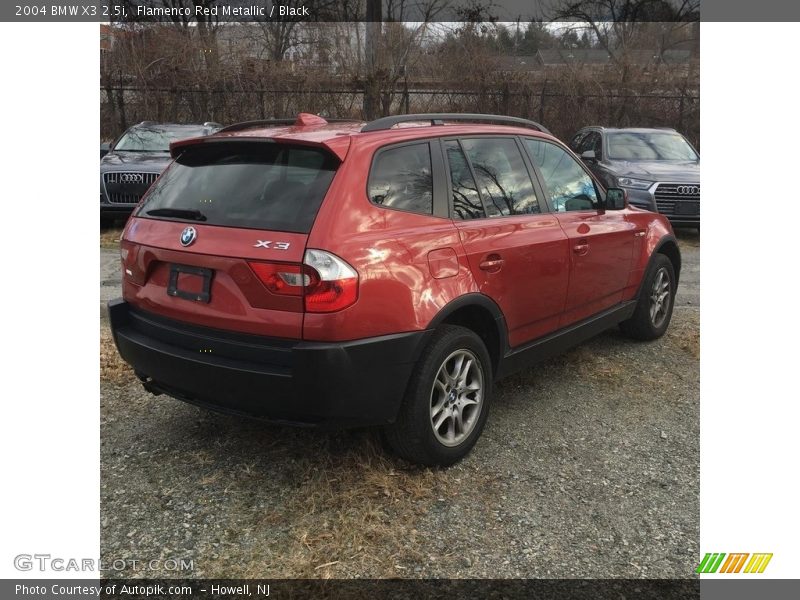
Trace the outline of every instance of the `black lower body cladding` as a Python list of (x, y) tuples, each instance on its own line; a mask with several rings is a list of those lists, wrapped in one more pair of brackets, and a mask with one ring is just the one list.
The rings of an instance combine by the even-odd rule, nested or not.
[(404, 333), (348, 342), (327, 343), (267, 338), (210, 329), (178, 322), (134, 309), (124, 299), (109, 301), (109, 316), (114, 340), (123, 359), (131, 365), (147, 389), (219, 411), (258, 417), (273, 421), (303, 425), (347, 427), (386, 424), (395, 419), (414, 365), (431, 332), (425, 331)]

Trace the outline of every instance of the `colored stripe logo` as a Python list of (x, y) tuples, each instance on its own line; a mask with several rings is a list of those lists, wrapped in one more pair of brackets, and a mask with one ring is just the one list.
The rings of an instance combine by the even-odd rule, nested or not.
[(747, 573), (763, 573), (771, 559), (773, 555), (772, 553), (733, 553), (729, 554), (721, 553), (706, 553), (704, 557), (696, 569), (696, 573), (738, 573), (742, 572)]

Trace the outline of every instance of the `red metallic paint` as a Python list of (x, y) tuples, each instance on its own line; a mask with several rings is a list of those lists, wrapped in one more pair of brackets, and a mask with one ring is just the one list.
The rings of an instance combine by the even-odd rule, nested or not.
[(635, 231), (641, 234), (635, 237), (632, 263), (623, 300), (630, 300), (634, 297), (644, 276), (649, 260), (653, 253), (666, 236), (675, 236), (671, 224), (667, 218), (639, 208), (630, 206), (625, 209), (625, 218), (635, 226)]
[[(178, 238), (188, 223), (133, 217), (127, 224), (123, 235), (124, 245), (134, 248), (123, 263), (123, 270), (130, 270), (132, 274), (123, 276), (123, 298), (135, 306), (178, 320), (216, 328), (284, 338), (299, 338), (302, 334), (302, 298), (283, 296), (271, 293), (248, 266), (247, 261), (302, 262), (307, 235), (282, 232), (272, 235), (264, 231), (192, 224), (197, 232), (196, 241), (188, 247), (182, 247)], [(168, 296), (166, 292), (170, 263), (209, 268), (214, 270), (210, 303), (206, 304)], [(284, 241), (290, 243), (287, 251), (255, 246), (258, 240)]]
[[(504, 217), (456, 222), (472, 273), (480, 291), (494, 300), (503, 312), (508, 326), (508, 339), (512, 347), (556, 330), (566, 301), (569, 272), (569, 255), (567, 238), (554, 214)], [(481, 268), (483, 261), (493, 261), (492, 265)]]
[[(305, 314), (304, 337), (311, 340), (328, 341), (352, 339), (424, 329), (447, 303), (460, 295), (477, 290), (470, 274), (456, 228), (450, 220), (385, 209), (370, 204), (360, 185), (362, 197), (354, 200), (347, 210), (332, 216), (337, 227), (323, 240), (314, 228), (309, 239), (309, 247), (328, 249), (349, 263), (360, 274), (359, 298), (355, 305), (341, 312), (327, 315)], [(437, 279), (431, 274), (428, 259), (430, 250), (451, 250), (456, 256), (456, 275)]]
[(624, 211), (581, 211), (557, 213), (556, 217), (568, 238), (570, 251), (569, 286), (566, 305), (560, 320), (561, 327), (588, 317), (621, 302), (631, 267), (635, 225), (625, 219)]
[(458, 275), (459, 269), (458, 256), (453, 248), (443, 248), (434, 250), (428, 252), (428, 263), (431, 274), (435, 279), (441, 279)]
[[(343, 341), (425, 329), (448, 303), (468, 293), (482, 292), (500, 306), (507, 324), (509, 345), (518, 346), (635, 296), (651, 253), (662, 238), (673, 231), (662, 216), (629, 207), (618, 211), (585, 211), (461, 221), (394, 210), (373, 205), (366, 196), (366, 181), (374, 151), (387, 144), (432, 137), (503, 133), (555, 139), (526, 129), (485, 125), (455, 125), (399, 128), (360, 134), (360, 124), (312, 125), (235, 131), (173, 145), (173, 150), (192, 143), (208, 143), (232, 137), (324, 146), (343, 161), (330, 187), (309, 235), (193, 224), (199, 235), (190, 247), (181, 247), (178, 236), (188, 223), (132, 217), (122, 238), (128, 254), (123, 266), (131, 273), (124, 276), (123, 295), (130, 304), (175, 319), (216, 328), (270, 336), (318, 341)], [(352, 306), (337, 312), (322, 314), (303, 313), (299, 297), (273, 295), (247, 266), (248, 261), (302, 262), (306, 247), (326, 250), (344, 259), (359, 275), (358, 299)], [(167, 296), (168, 262), (214, 269), (211, 302), (207, 304)], [(257, 247), (257, 240), (288, 241), (289, 250)]]

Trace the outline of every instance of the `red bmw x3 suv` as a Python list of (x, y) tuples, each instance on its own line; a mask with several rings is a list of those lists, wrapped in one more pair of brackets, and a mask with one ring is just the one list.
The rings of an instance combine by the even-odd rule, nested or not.
[(660, 337), (669, 325), (682, 262), (670, 224), (663, 216), (628, 206), (623, 189), (604, 189), (571, 151), (535, 122), (489, 115), (434, 114), (387, 117), (369, 123), (328, 121), (308, 113), (295, 119), (243, 123), (225, 128), (214, 135), (172, 143), (173, 163), (152, 186), (128, 222), (122, 238), (123, 297), (108, 304), (116, 347), (149, 391), (218, 410), (305, 425), (382, 426), (387, 441), (398, 455), (419, 464), (448, 466), (467, 454), (479, 437), (488, 416), (494, 381), (618, 324), (631, 337), (647, 340)]

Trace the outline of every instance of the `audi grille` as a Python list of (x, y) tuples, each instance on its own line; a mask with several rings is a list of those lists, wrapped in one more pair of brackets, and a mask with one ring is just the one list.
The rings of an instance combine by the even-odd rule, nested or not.
[(111, 203), (120, 204), (137, 204), (150, 186), (158, 177), (160, 173), (146, 172), (108, 172), (104, 174), (104, 182), (107, 200)]

